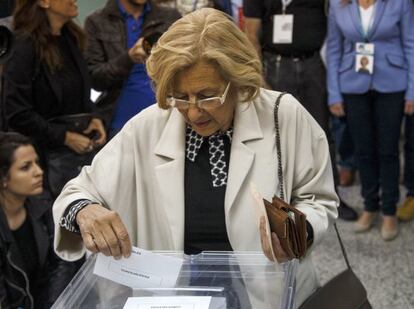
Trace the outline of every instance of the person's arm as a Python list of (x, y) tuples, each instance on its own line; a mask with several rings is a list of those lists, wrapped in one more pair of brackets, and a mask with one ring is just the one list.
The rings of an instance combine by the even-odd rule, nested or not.
[(36, 77), (36, 72), (41, 68), (34, 68), (41, 66), (37, 62), (35, 49), (33, 43), (28, 39), (17, 39), (15, 45), (12, 57), (5, 66), (3, 74), (4, 80), (4, 112), (8, 127), (23, 134), (33, 137), (36, 140), (41, 140), (45, 141), (51, 145), (63, 145), (65, 141), (65, 136), (66, 130), (65, 125), (51, 124), (35, 110), (34, 93), (33, 81)]
[(403, 14), (401, 22), (401, 29), (402, 41), (405, 57), (408, 64), (408, 85), (407, 90), (405, 96), (405, 112), (410, 115), (414, 113), (414, 30), (414, 5), (413, 1), (409, 0), (404, 0), (404, 9), (402, 10)]
[[(2, 272), (0, 272), (0, 309), (9, 309), (10, 307), (8, 301), (7, 292), (5, 284), (5, 280), (4, 276)], [(2, 260), (1, 256), (0, 259), (0, 269), (3, 269)]]
[[(58, 256), (67, 261), (73, 261), (82, 257), (86, 249), (116, 256), (120, 253), (128, 254), (131, 244), (123, 222), (127, 222), (127, 226), (132, 226), (136, 211), (136, 203), (122, 203), (134, 199), (131, 195), (134, 191), (136, 160), (139, 160), (136, 153), (136, 139), (134, 133), (137, 129), (133, 122), (129, 122), (124, 126), (123, 130), (102, 149), (95, 157), (91, 166), (84, 167), (79, 176), (69, 182), (56, 200), (53, 206), (53, 214), (55, 223), (55, 236), (54, 247)], [(59, 224), (74, 202), (83, 200), (93, 201), (95, 204), (89, 204), (76, 213), (76, 221), (79, 227), (80, 233), (75, 233)], [(118, 213), (120, 209), (129, 216), (121, 219)], [(96, 248), (94, 239), (98, 246)], [(119, 240), (123, 240), (120, 245)]]
[(260, 39), (262, 28), (262, 22), (260, 18), (250, 18), (246, 17), (245, 20), (245, 32), (247, 36), (254, 46), (259, 56), (262, 57), (262, 55)]
[(266, 13), (266, 9), (264, 4), (264, 0), (243, 0), (243, 13), (245, 17), (245, 32), (247, 36), (254, 46), (257, 51), (260, 58), (262, 54), (262, 46), (261, 42), (262, 34), (262, 18)]
[[(313, 236), (313, 243), (312, 247), (320, 242), (328, 228), (337, 217), (337, 207), (339, 204), (339, 200), (335, 190), (328, 143), (324, 132), (308, 112), (300, 104), (293, 102), (285, 102), (285, 105), (291, 104), (296, 106), (296, 116), (295, 125), (292, 123), (282, 129), (295, 132), (294, 154), (285, 152), (285, 154), (294, 164), (293, 173), (288, 177), (293, 177), (291, 192), (291, 204), (306, 215), (307, 222), (311, 225)], [(293, 97), (289, 96), (292, 101), (296, 101)]]
[[(327, 77), (328, 99), (328, 104), (331, 105), (342, 104), (343, 100), (340, 89), (339, 82), (339, 68), (342, 56), (343, 50), (343, 35), (341, 31), (336, 22), (335, 10), (335, 6), (331, 3), (329, 11), (328, 22), (328, 30), (326, 50), (327, 60)], [(342, 116), (339, 115), (340, 111), (338, 111), (338, 116)]]
[(121, 85), (123, 81), (127, 79), (134, 64), (134, 63), (129, 54), (129, 50), (125, 49), (125, 51), (116, 57), (108, 60), (103, 41), (97, 37), (98, 29), (92, 15), (85, 20), (85, 32), (87, 33), (88, 41), (87, 47), (85, 55), (92, 83), (92, 87), (98, 91), (104, 91), (117, 85)]

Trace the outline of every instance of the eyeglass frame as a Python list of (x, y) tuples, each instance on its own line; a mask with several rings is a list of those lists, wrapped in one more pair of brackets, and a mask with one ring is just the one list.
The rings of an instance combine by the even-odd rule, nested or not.
[(198, 108), (203, 109), (207, 109), (204, 107), (202, 107), (202, 103), (205, 102), (216, 100), (220, 100), (220, 105), (212, 108), (217, 108), (221, 106), (225, 103), (230, 86), (231, 82), (228, 82), (223, 94), (221, 96), (217, 96), (198, 100), (197, 99), (193, 102), (186, 100), (181, 99), (177, 99), (172, 96), (168, 97), (167, 100), (168, 105), (173, 108), (179, 108), (175, 106), (177, 101), (188, 104), (187, 105), (187, 107), (181, 109), (188, 110), (190, 106), (190, 104), (194, 104)]

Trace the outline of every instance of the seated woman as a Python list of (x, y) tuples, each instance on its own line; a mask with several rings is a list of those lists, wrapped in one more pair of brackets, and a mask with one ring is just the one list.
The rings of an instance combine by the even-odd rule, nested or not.
[[(54, 204), (54, 219), (61, 224), (56, 226), (55, 251), (65, 260), (75, 260), (81, 257), (87, 249), (117, 258), (130, 255), (131, 243), (147, 250), (182, 250), (191, 254), (206, 250), (257, 251), (270, 246), (265, 237), (263, 220), (261, 232), (257, 226), (249, 184), (254, 183), (268, 201), (279, 189), (277, 169), (277, 151), (281, 151), (283, 160), (284, 194), (286, 200), (306, 215), (308, 223), (308, 240), (318, 244), (337, 215), (338, 198), (335, 193), (328, 147), (324, 132), (306, 110), (290, 95), (283, 96), (279, 107), (280, 149), (276, 148), (273, 110), (275, 102), (280, 93), (259, 88), (262, 82), (261, 63), (253, 46), (228, 16), (214, 9), (201, 9), (185, 16), (173, 24), (157, 43), (147, 61), (148, 72), (155, 84), (158, 105), (151, 106), (129, 121), (123, 129), (95, 158), (91, 166), (84, 168), (78, 177), (69, 182)], [(317, 281), (309, 255), (300, 262), (297, 285), (297, 302), (298, 306), (317, 287)], [(277, 237), (272, 237), (274, 253), (279, 261), (287, 259)]]
[(35, 200), (33, 196), (42, 193), (43, 172), (38, 163), (38, 157), (30, 140), (26, 137), (16, 133), (0, 133), (0, 177), (1, 181), (0, 192), (0, 308), (50, 308), (53, 303), (69, 282), (77, 269), (77, 264), (65, 262), (57, 257), (53, 250), (53, 238), (54, 228), (50, 201), (39, 199)]

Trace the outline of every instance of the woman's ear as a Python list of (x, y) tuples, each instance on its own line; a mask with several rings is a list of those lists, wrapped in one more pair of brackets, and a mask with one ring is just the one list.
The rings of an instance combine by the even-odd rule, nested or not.
[(1, 189), (3, 189), (3, 190), (7, 188), (8, 184), (8, 176), (4, 176), (6, 177), (0, 177), (1, 179), (0, 178), (1, 185)]
[(45, 9), (48, 9), (50, 6), (49, 0), (38, 0), (38, 4), (41, 8)]

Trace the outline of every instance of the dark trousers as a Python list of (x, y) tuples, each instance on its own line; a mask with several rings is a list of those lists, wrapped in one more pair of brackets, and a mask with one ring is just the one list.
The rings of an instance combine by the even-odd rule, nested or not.
[(407, 189), (407, 196), (414, 197), (414, 115), (405, 117), (405, 142), (404, 149), (405, 153), (404, 176), (404, 183)]
[[(401, 124), (403, 116), (404, 92), (390, 93), (380, 93), (376, 91), (370, 91), (364, 94), (345, 94), (343, 95), (349, 127), (355, 147), (355, 154), (358, 168), (360, 172), (361, 184), (361, 193), (364, 199), (365, 210), (371, 212), (377, 211), (381, 208), (383, 215), (395, 215), (397, 205), (399, 198), (399, 153), (398, 146), (400, 135)], [(381, 190), (381, 204), (380, 201), (380, 188)]]
[(333, 116), (331, 119), (331, 129), (333, 137), (335, 141), (336, 151), (339, 155), (340, 159), (339, 157), (338, 165), (342, 168), (352, 171), (356, 169), (355, 163), (354, 150), (354, 146), (350, 132), (347, 124), (346, 117), (337, 118)]
[(326, 75), (326, 70), (318, 52), (311, 57), (303, 59), (287, 57), (282, 57), (267, 52), (263, 52), (263, 58), (264, 72), (266, 81), (271, 88), (278, 91), (287, 92), (293, 95), (306, 109), (315, 119), (325, 132), (328, 140), (335, 182), (336, 186), (338, 183), (338, 174), (335, 162), (335, 146), (330, 132), (329, 123), (329, 110), (327, 104)]

